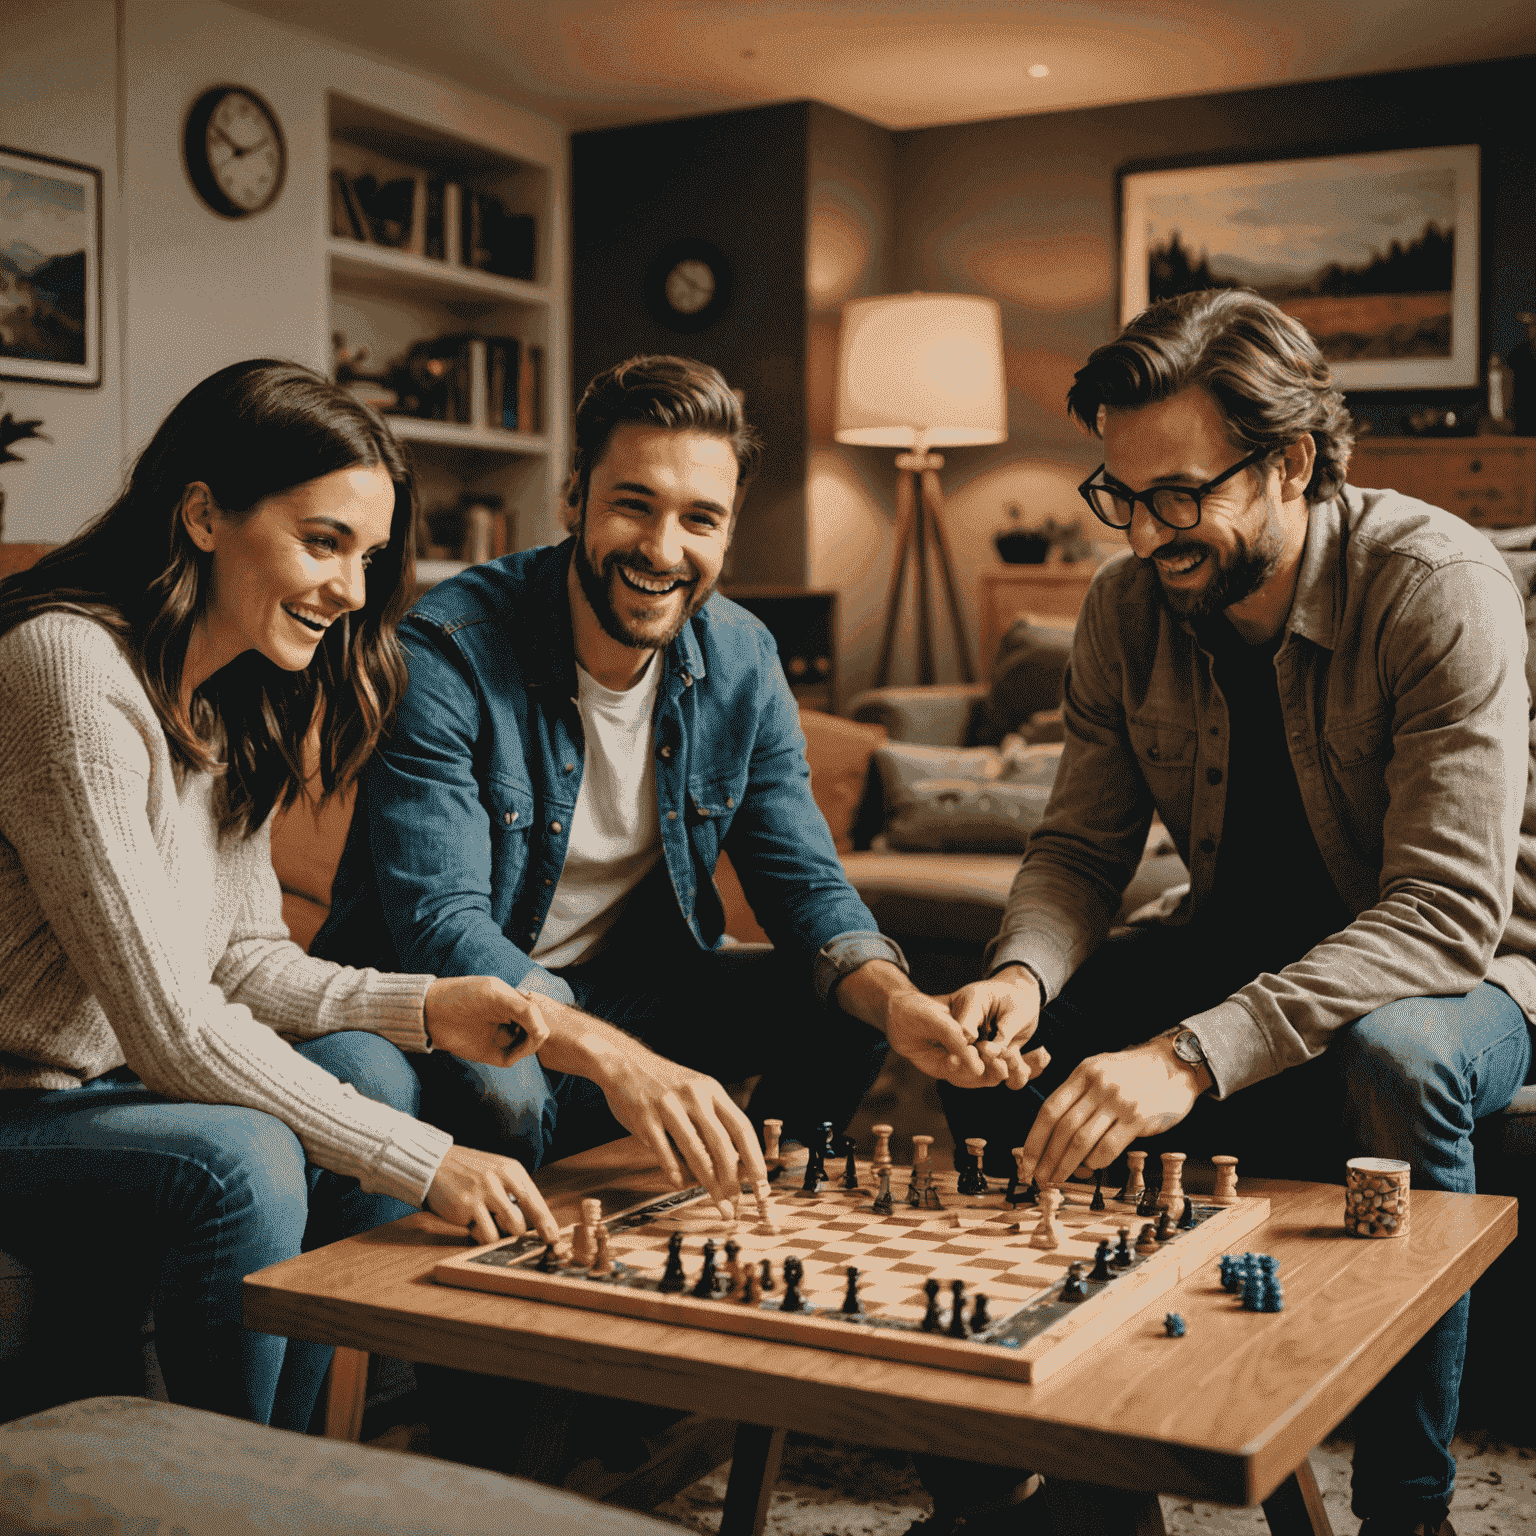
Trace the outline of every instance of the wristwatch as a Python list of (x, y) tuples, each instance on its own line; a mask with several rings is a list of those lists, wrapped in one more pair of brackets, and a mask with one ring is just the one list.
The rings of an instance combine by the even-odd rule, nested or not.
[(1196, 1033), (1182, 1025), (1165, 1032), (1165, 1038), (1171, 1039), (1173, 1054), (1182, 1062), (1193, 1067), (1208, 1066), (1207, 1056)]

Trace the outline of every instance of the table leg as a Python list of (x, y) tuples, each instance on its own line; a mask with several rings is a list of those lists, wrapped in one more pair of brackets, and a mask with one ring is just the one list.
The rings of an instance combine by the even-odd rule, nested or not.
[(1047, 1476), (1039, 1493), (1045, 1498), (1054, 1536), (1167, 1536), (1157, 1494), (1125, 1491)]
[(720, 1528), (720, 1536), (762, 1536), (774, 1487), (779, 1471), (786, 1431), (741, 1422), (737, 1428), (724, 1508)]
[(341, 1346), (336, 1346), (323, 1389), (324, 1406), (324, 1437), (355, 1442), (359, 1441), (365, 1404), (369, 1361), (368, 1352)]
[(1332, 1536), (1331, 1524), (1309, 1460), (1305, 1459), (1262, 1505), (1272, 1536)]

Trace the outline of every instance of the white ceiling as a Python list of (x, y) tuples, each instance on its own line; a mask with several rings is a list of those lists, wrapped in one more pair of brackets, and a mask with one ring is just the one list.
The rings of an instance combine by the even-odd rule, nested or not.
[(244, 8), (539, 110), (575, 130), (811, 98), (896, 129), (1536, 53), (1536, 6), (1528, 0), (980, 0), (938, 4), (915, 0), (428, 0), (235, 0)]

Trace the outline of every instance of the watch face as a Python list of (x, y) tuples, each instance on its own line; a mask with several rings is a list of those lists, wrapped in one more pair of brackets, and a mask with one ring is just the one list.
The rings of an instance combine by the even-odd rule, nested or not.
[(187, 168), (197, 192), (211, 208), (225, 216), (238, 218), (262, 211), (275, 200), (283, 181), (287, 154), (274, 112), (252, 91), (235, 87), (219, 87), (205, 93), (194, 106), (188, 120), (186, 138)]

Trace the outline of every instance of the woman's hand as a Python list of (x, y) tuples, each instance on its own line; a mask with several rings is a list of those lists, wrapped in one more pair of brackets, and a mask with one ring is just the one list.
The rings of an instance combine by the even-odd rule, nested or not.
[(444, 1050), (468, 1060), (496, 1066), (507, 1066), (538, 1051), (548, 1038), (548, 1028), (535, 1000), (496, 977), (437, 978), (428, 988), (424, 1006), (424, 1020), (434, 1048)]
[(425, 1197), (428, 1210), (457, 1226), (467, 1228), (475, 1242), (494, 1243), (501, 1235), (518, 1236), (532, 1227), (547, 1244), (556, 1242), (559, 1230), (545, 1202), (521, 1163), (509, 1157), (453, 1144), (448, 1151)]

